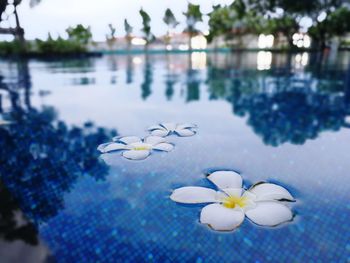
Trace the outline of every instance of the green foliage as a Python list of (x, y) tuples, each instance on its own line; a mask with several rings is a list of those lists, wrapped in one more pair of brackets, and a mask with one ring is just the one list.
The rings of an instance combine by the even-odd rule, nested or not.
[(342, 36), (349, 32), (350, 32), (350, 9), (343, 7), (341, 7), (336, 10), (329, 15), (329, 20), (328, 18), (330, 30), (334, 36)]
[(142, 18), (142, 22), (143, 26), (142, 29), (141, 29), (144, 35), (144, 38), (147, 44), (145, 45), (147, 45), (155, 40), (155, 37), (151, 31), (151, 27), (150, 25), (151, 19), (147, 12), (146, 12), (141, 8), (139, 12)]
[(198, 31), (195, 26), (196, 26), (196, 23), (203, 21), (202, 18), (202, 14), (200, 10), (200, 6), (189, 3), (188, 4), (187, 11), (184, 13), (183, 14), (185, 15), (187, 24), (187, 27), (185, 31), (189, 33), (191, 35), (198, 32)]
[(168, 44), (169, 44), (171, 40), (170, 29), (171, 28), (175, 28), (179, 23), (176, 19), (172, 11), (168, 8), (167, 8), (164, 15), (163, 19), (164, 23), (168, 26), (168, 30), (166, 35), (164, 39), (165, 43)]
[(168, 8), (167, 8), (164, 15), (163, 20), (165, 24), (169, 27), (175, 28), (179, 23), (176, 19), (172, 11)]
[(293, 38), (292, 40), (293, 35), (299, 31), (300, 27), (300, 26), (296, 18), (290, 15), (286, 14), (286, 15), (280, 17), (272, 18), (265, 20), (263, 24), (260, 28), (261, 29), (260, 33), (267, 34), (272, 34), (275, 38), (276, 36), (277, 38), (280, 33), (284, 35), (288, 41), (289, 48), (293, 48)]
[(108, 27), (110, 32), (106, 36), (106, 38), (107, 44), (111, 46), (115, 43), (116, 39), (116, 28), (111, 24), (109, 24)]
[(128, 44), (128, 48), (129, 50), (131, 43), (132, 37), (131, 33), (132, 35), (133, 27), (128, 23), (127, 19), (124, 19), (124, 28), (126, 35), (127, 36), (125, 36)]
[(77, 26), (73, 27), (69, 27), (66, 31), (68, 35), (68, 39), (73, 42), (80, 44), (82, 45), (80, 46), (85, 46), (91, 41), (92, 37), (92, 35), (90, 27), (84, 27), (83, 25), (79, 24)]
[(315, 42), (322, 48), (326, 47), (326, 42), (333, 37), (339, 37), (343, 36), (350, 31), (350, 8), (342, 7), (337, 9), (333, 12), (326, 16), (326, 18), (320, 22), (315, 23), (312, 27), (310, 27), (308, 32)]
[[(6, 41), (0, 42), (0, 55), (3, 56), (11, 55), (22, 54), (26, 52), (26, 51), (20, 41), (16, 40), (9, 42)], [(29, 42), (27, 45), (27, 48), (29, 48)]]
[(127, 36), (131, 35), (132, 31), (133, 31), (133, 27), (128, 23), (127, 19), (124, 19), (124, 29)]
[(109, 37), (107, 38), (111, 39), (115, 39), (116, 35), (115, 37), (116, 29), (112, 24), (110, 24), (108, 25), (110, 32)]
[(40, 54), (54, 54), (52, 55), (58, 54), (56, 55), (70, 54), (86, 52), (86, 47), (81, 45), (81, 43), (74, 41), (70, 40), (66, 40), (60, 37), (59, 38), (55, 40), (49, 35), (47, 39), (45, 41), (37, 39), (35, 42), (36, 46), (36, 52)]
[(222, 7), (220, 6), (213, 6), (213, 10), (209, 15), (209, 23), (208, 21), (209, 29), (209, 33), (207, 37), (208, 42), (212, 42), (214, 38), (218, 36), (223, 35), (227, 36), (232, 30), (233, 24), (235, 20), (234, 14), (233, 13), (231, 9), (227, 6)]
[(262, 17), (258, 16), (252, 11), (246, 9), (246, 6), (243, 1), (238, 0), (228, 6), (214, 6), (212, 11), (209, 15), (209, 34), (206, 39), (210, 42), (217, 36), (224, 36), (227, 41), (236, 37), (240, 38), (243, 34), (252, 33), (260, 33), (262, 30)]
[(85, 27), (80, 24), (74, 27), (69, 27), (66, 31), (68, 35), (68, 39), (66, 40), (60, 37), (54, 40), (49, 33), (47, 40), (43, 41), (38, 39), (36, 41), (36, 52), (40, 54), (50, 54), (57, 55), (72, 54), (83, 53), (87, 52), (87, 45), (91, 42), (92, 36), (90, 29), (90, 27)]
[[(231, 5), (225, 6), (218, 5), (213, 7), (213, 11), (209, 15), (209, 34), (207, 38), (210, 43), (216, 36), (224, 36), (226, 40), (235, 38), (247, 33), (260, 34), (272, 34), (276, 37), (282, 34), (288, 40), (289, 48), (293, 48), (293, 41), (292, 36), (300, 30), (300, 20), (304, 17), (309, 17), (313, 22), (313, 26), (307, 31), (319, 48), (324, 48), (326, 42), (335, 36), (343, 36), (350, 31), (350, 7), (344, 3), (347, 1), (337, 0), (308, 0), (304, 1), (286, 0), (235, 0)], [(319, 21), (320, 15), (326, 15), (326, 19)]]

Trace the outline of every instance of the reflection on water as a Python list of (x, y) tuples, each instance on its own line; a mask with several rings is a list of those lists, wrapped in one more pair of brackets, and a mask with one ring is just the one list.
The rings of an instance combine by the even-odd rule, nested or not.
[[(160, 261), (199, 261), (206, 259), (213, 262), (219, 255), (223, 262), (236, 258), (254, 262), (273, 261), (290, 261), (291, 254), (300, 262), (305, 256), (343, 261), (346, 250), (343, 232), (348, 229), (345, 204), (348, 181), (348, 129), (350, 125), (350, 78), (349, 53), (338, 54), (334, 60), (311, 53), (290, 54), (252, 53), (209, 53), (106, 56), (96, 59), (45, 61), (0, 61), (0, 115), (14, 124), (0, 127), (0, 194), (3, 201), (0, 207), (0, 251), (19, 240), (33, 248), (39, 248), (46, 257), (50, 257), (49, 249), (59, 262), (104, 261), (122, 258), (141, 262), (146, 259)], [(300, 202), (295, 204), (297, 216), (293, 224), (272, 231), (245, 223), (232, 235), (217, 235), (200, 226), (194, 219), (198, 217), (198, 212), (180, 208), (168, 201), (169, 191), (185, 185), (199, 185), (202, 181), (198, 176), (206, 169), (218, 167), (240, 171), (246, 182), (265, 180), (287, 186)], [(172, 154), (153, 156), (137, 163), (120, 158), (112, 159), (114, 167), (108, 167), (98, 158), (97, 145), (110, 140), (116, 134), (115, 129), (122, 135), (144, 136), (149, 125), (165, 121), (194, 122), (199, 125), (198, 135), (180, 140), (174, 136), (169, 138), (176, 146)]]
[(141, 95), (142, 99), (145, 100), (150, 96), (152, 92), (151, 88), (153, 79), (153, 70), (152, 65), (150, 59), (148, 55), (147, 54), (145, 58), (144, 69), (144, 79), (142, 84), (141, 85), (142, 94)]
[(10, 193), (8, 191), (0, 181), (0, 197), (1, 201), (0, 212), (0, 246), (1, 262), (5, 263), (18, 262), (30, 263), (33, 262), (54, 262), (50, 252), (44, 243), (39, 238), (37, 229), (31, 222), (27, 220)]
[(264, 51), (259, 51), (257, 55), (257, 69), (260, 70), (267, 70), (271, 68), (272, 58), (272, 52)]
[[(64, 206), (63, 193), (71, 190), (74, 183), (80, 176), (91, 175), (97, 180), (104, 180), (109, 169), (97, 158), (96, 145), (116, 135), (116, 132), (94, 127), (93, 123), (86, 123), (83, 128), (75, 127), (69, 127), (62, 121), (57, 120), (57, 115), (53, 107), (45, 107), (41, 109), (35, 109), (31, 107), (30, 98), (25, 98), (25, 104), (21, 106), (20, 88), (16, 89), (3, 88), (16, 100), (11, 100), (11, 107), (4, 115), (13, 123), (8, 126), (0, 127), (0, 169), (1, 179), (17, 201), (22, 211), (36, 224), (46, 221), (57, 214)], [(24, 86), (27, 92), (23, 94), (29, 94), (30, 86)], [(1, 87), (8, 87), (4, 82)]]

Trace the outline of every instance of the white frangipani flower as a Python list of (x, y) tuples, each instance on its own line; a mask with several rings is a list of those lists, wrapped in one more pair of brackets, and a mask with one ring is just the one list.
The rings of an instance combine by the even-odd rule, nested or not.
[(148, 130), (152, 135), (164, 137), (175, 133), (179, 136), (183, 137), (192, 136), (196, 133), (194, 130), (195, 127), (196, 129), (196, 125), (192, 124), (186, 124), (166, 123), (161, 123), (161, 124), (149, 127)]
[(106, 143), (99, 145), (97, 149), (102, 153), (107, 153), (117, 151), (122, 151), (122, 156), (128, 159), (135, 160), (141, 160), (147, 158), (150, 154), (152, 150), (164, 151), (169, 152), (174, 148), (174, 145), (166, 142), (164, 138), (157, 136), (149, 136), (143, 139), (135, 136), (128, 136), (124, 137), (117, 137), (113, 138), (113, 142)]
[(214, 190), (209, 188), (193, 186), (188, 187), (184, 187), (174, 190), (170, 197), (175, 202), (190, 204), (205, 203), (213, 203), (204, 207), (201, 211), (200, 218), (200, 223), (209, 225), (213, 229), (219, 231), (230, 231), (240, 226), (246, 216), (256, 224), (264, 226), (275, 226), (293, 219), (293, 214), (289, 207), (287, 207), (282, 201), (294, 201), (292, 195), (284, 188), (278, 185), (270, 183), (257, 183), (247, 190), (242, 189), (242, 178), (238, 173), (231, 171), (215, 171), (206, 178), (219, 187), (219, 191)]

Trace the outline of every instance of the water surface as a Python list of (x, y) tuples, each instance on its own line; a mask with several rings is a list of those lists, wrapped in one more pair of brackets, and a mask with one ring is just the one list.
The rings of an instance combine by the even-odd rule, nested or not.
[[(348, 234), (350, 226), (348, 218), (350, 207), (348, 203), (350, 159), (350, 77), (349, 52), (320, 58), (318, 54), (273, 54), (269, 52), (209, 54), (203, 53), (165, 55), (105, 56), (101, 58), (43, 61), (0, 61), (2, 116), (13, 121), (12, 125), (0, 127), (1, 193), (6, 201), (0, 212), (4, 227), (0, 228), (0, 252), (9, 263), (17, 252), (31, 256), (38, 262), (49, 259), (59, 262), (271, 262), (299, 262), (303, 261), (342, 262), (349, 260), (350, 248)], [(291, 205), (296, 214), (294, 221), (275, 228), (259, 227), (246, 220), (236, 231), (225, 233), (215, 232), (198, 222), (201, 206), (185, 206), (174, 203), (168, 197), (173, 189), (183, 186), (199, 185), (213, 187), (205, 179), (205, 173), (216, 169), (230, 169), (240, 172), (247, 187), (258, 181), (270, 181), (286, 187), (298, 201)], [(176, 145), (174, 151), (167, 153), (156, 153), (142, 161), (129, 161), (116, 154), (110, 154), (101, 159), (95, 147), (117, 135), (147, 136), (147, 127), (162, 122), (190, 122), (198, 125), (198, 132), (194, 137), (182, 138), (174, 136), (167, 138)]]

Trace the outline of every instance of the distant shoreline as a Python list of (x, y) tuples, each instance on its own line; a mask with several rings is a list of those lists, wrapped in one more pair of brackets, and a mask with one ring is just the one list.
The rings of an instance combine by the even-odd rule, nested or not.
[[(24, 53), (5, 55), (0, 55), (0, 58), (40, 59), (46, 59), (71, 58), (81, 58), (100, 57), (104, 55), (135, 55), (148, 54), (152, 55), (159, 54), (187, 54), (196, 52), (213, 53), (225, 53), (248, 52), (260, 52), (262, 51), (276, 53), (293, 53), (308, 52), (312, 53), (321, 52), (321, 50), (315, 49), (306, 48), (298, 49), (260, 49), (256, 48), (252, 49), (246, 49), (232, 48), (234, 49), (226, 48), (209, 48), (205, 49), (193, 49), (192, 51), (186, 50), (176, 50), (154, 49), (155, 50), (150, 49), (146, 51), (144, 50), (100, 50), (92, 51), (77, 53), (38, 53), (34, 52)], [(350, 51), (350, 47), (348, 48), (341, 48), (337, 51)]]

